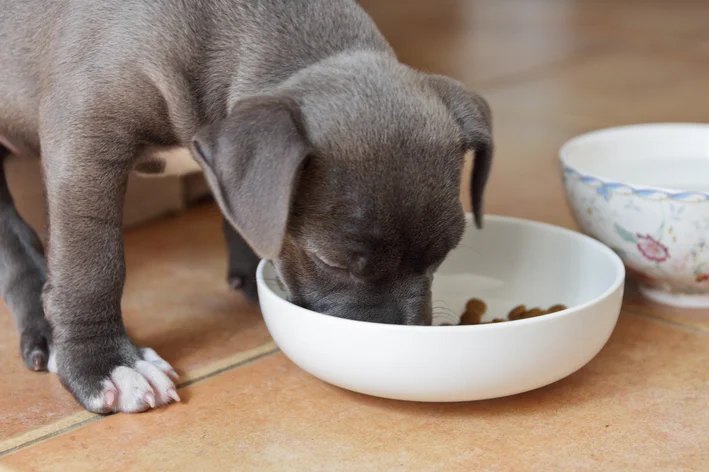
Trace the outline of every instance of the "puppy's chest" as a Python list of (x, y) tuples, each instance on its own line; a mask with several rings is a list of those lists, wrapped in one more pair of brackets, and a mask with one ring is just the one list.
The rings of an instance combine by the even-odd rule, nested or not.
[(158, 146), (153, 145), (144, 147), (138, 155), (133, 168), (133, 172), (142, 176), (153, 177), (178, 176), (200, 171), (202, 169), (193, 158), (191, 153), (187, 148), (178, 146)]

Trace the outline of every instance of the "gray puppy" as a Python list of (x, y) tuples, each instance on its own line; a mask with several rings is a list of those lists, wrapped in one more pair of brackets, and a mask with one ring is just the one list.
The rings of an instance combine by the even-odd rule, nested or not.
[(254, 295), (253, 273), (259, 257), (274, 261), (280, 279), (293, 303), (335, 316), (386, 323), (431, 324), (431, 276), (448, 252), (458, 244), (465, 226), (459, 195), (465, 152), (476, 152), (470, 194), (479, 227), (482, 197), (491, 164), (490, 114), (486, 102), (450, 78), (420, 73), (401, 64), (366, 13), (353, 0), (54, 0), (0, 0), (0, 158), (8, 153), (42, 155), (49, 214), (49, 248), (46, 269), (40, 243), (15, 210), (3, 176), (0, 182), (0, 288), (20, 330), (22, 358), (30, 368), (53, 370), (80, 404), (93, 412), (135, 412), (177, 401), (171, 366), (150, 349), (135, 345), (125, 332), (120, 306), (125, 274), (121, 219), (126, 180), (131, 171), (160, 172), (166, 164), (153, 156), (160, 147), (188, 147), (200, 165), (228, 224), (224, 226), (231, 251), (230, 280)]

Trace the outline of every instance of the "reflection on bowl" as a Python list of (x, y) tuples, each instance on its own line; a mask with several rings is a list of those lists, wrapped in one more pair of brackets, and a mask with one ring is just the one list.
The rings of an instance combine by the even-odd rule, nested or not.
[(652, 300), (670, 305), (709, 308), (709, 249), (706, 244), (709, 233), (709, 125), (695, 124), (646, 124), (601, 130), (576, 137), (563, 146), (560, 153), (567, 198), (577, 221), (584, 232), (600, 240), (619, 254), (631, 274), (639, 281), (642, 293)]
[(567, 376), (588, 363), (606, 343), (616, 323), (621, 305), (625, 273), (621, 259), (606, 246), (582, 234), (549, 225), (511, 218), (488, 216), (483, 231), (476, 231), (468, 214), (468, 229), (461, 244), (452, 251), (435, 276), (433, 289), (435, 320), (438, 324), (460, 316), (468, 299), (478, 296), (488, 304), (485, 321), (508, 313), (516, 305), (548, 306), (563, 302), (569, 309), (540, 317), (509, 322), (468, 326), (399, 326), (348, 320), (312, 312), (289, 303), (278, 286), (273, 266), (265, 261), (260, 264), (257, 275), (260, 302), (265, 321), (274, 340), (291, 360), (306, 371), (327, 382), (354, 391), (393, 399), (443, 402), (476, 400), (510, 395), (541, 387)]

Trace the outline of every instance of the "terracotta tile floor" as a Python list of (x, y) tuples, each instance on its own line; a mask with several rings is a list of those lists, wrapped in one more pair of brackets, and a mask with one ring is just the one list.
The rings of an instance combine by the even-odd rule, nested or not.
[[(709, 460), (709, 438), (702, 427), (709, 421), (709, 397), (705, 394), (709, 375), (704, 362), (709, 354), (709, 342), (686, 330), (672, 329), (646, 318), (627, 315), (622, 318), (609, 344), (586, 368), (551, 386), (510, 398), (458, 405), (415, 404), (377, 399), (341, 390), (313, 380), (279, 353), (183, 390), (189, 402), (139, 420), (121, 414), (86, 426), (7, 457), (4, 464), (34, 470), (57, 470), (57, 463), (71, 471), (128, 470), (203, 470), (208, 466), (213, 470), (342, 470), (346, 471), (443, 470), (467, 472), (478, 470), (680, 470), (675, 466)], [(102, 461), (98, 465), (94, 453), (100, 444)]]
[[(124, 300), (125, 321), (134, 338), (157, 349), (184, 375), (183, 403), (143, 415), (100, 417), (79, 410), (54, 377), (25, 371), (16, 352), (17, 338), (7, 309), (0, 309), (0, 470), (259, 470), (462, 470), (518, 471), (555, 470), (630, 470), (707, 471), (709, 463), (709, 312), (669, 309), (643, 301), (629, 283), (623, 315), (608, 345), (587, 367), (568, 378), (540, 390), (510, 398), (460, 405), (420, 405), (381, 400), (343, 391), (314, 380), (276, 352), (257, 309), (224, 287), (225, 258), (218, 213), (212, 205), (201, 205), (183, 215), (129, 231), (127, 236), (128, 278)], [(575, 227), (566, 207), (557, 164), (557, 150), (569, 137), (595, 128), (646, 121), (709, 121), (709, 2), (644, 0), (361, 0), (405, 62), (419, 68), (455, 76), (490, 99), (494, 113), (497, 157), (487, 198), (488, 212), (525, 217)]]

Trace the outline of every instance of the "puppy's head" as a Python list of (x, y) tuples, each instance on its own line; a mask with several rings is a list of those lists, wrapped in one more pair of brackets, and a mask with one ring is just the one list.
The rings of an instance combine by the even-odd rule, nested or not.
[(447, 77), (420, 74), (400, 65), (372, 64), (351, 69), (341, 64), (268, 95), (252, 96), (236, 102), (226, 120), (201, 130), (194, 141), (194, 152), (222, 210), (259, 256), (273, 261), (291, 302), (322, 313), (346, 318), (394, 324), (431, 324), (431, 277), (449, 251), (458, 245), (464, 230), (464, 213), (458, 196), (465, 152), (476, 153), (470, 193), (476, 221), (481, 226), (483, 193), (491, 165), (490, 112), (484, 100)]

